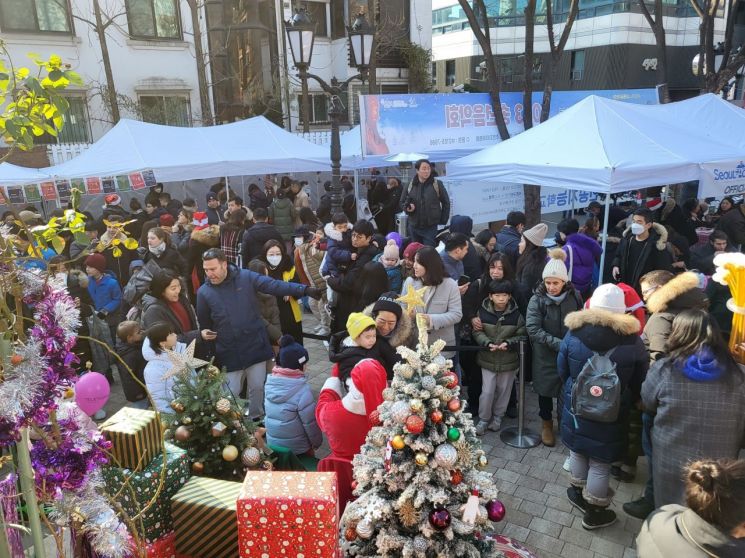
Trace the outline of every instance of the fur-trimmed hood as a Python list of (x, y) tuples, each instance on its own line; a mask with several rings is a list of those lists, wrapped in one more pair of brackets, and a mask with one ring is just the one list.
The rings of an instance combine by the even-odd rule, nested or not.
[[(395, 329), (387, 340), (391, 347), (395, 348), (399, 346), (408, 346), (408, 342), (411, 336), (413, 328), (413, 322), (407, 311), (403, 309), (401, 318), (398, 322)], [(364, 308), (363, 313), (368, 316), (372, 317), (372, 311), (374, 304), (373, 303)]]
[(667, 311), (670, 307), (683, 308), (698, 308), (705, 309), (709, 304), (704, 292), (700, 289), (699, 278), (694, 272), (685, 272), (676, 276), (670, 281), (656, 290), (649, 298), (646, 305), (651, 313), (655, 313)]
[(218, 225), (211, 225), (202, 229), (195, 229), (191, 231), (191, 239), (203, 245), (211, 247), (219, 246), (220, 240), (220, 230)]
[(666, 199), (666, 200), (663, 206), (660, 211), (661, 220), (665, 220), (675, 208), (677, 204), (674, 198), (670, 197)]
[[(654, 238), (654, 234), (656, 233), (657, 237), (655, 244), (657, 250), (662, 251), (667, 250), (668, 234), (666, 228), (662, 225), (658, 223), (653, 223), (650, 231), (650, 235)], [(631, 226), (625, 229), (623, 233), (623, 237), (631, 237)]]
[[(324, 233), (327, 238), (334, 240), (337, 242), (341, 242), (343, 239), (343, 233), (335, 229), (333, 222), (329, 222), (324, 225)], [(351, 224), (349, 228), (351, 229)]]
[(570, 331), (575, 331), (585, 326), (593, 326), (608, 327), (618, 334), (623, 336), (637, 334), (641, 331), (641, 326), (639, 322), (634, 316), (627, 314), (621, 314), (601, 309), (593, 308), (573, 312), (568, 314), (565, 319), (565, 324)]

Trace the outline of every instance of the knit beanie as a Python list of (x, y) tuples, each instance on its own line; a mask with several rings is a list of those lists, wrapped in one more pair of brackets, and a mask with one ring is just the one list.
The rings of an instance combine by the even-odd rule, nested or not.
[(554, 249), (549, 252), (549, 259), (544, 268), (542, 275), (542, 279), (551, 278), (556, 278), (566, 282), (570, 281), (569, 280), (568, 274), (565, 262), (566, 256), (565, 252), (561, 249)]
[(106, 269), (106, 260), (103, 254), (95, 253), (90, 255), (85, 259), (84, 264), (85, 266), (90, 267), (97, 269), (100, 273), (104, 273)]
[(395, 314), (398, 320), (400, 320), (402, 316), (402, 307), (395, 300), (399, 295), (394, 292), (388, 292), (381, 295), (378, 300), (374, 304), (372, 310), (373, 315), (380, 311), (387, 311)]
[(539, 247), (543, 246), (543, 242), (547, 234), (548, 230), (548, 226), (544, 223), (538, 223), (538, 224), (529, 229), (528, 229), (523, 232), (523, 236), (534, 245)]
[(383, 253), (383, 257), (387, 259), (393, 259), (397, 261), (400, 259), (399, 252), (399, 248), (394, 240), (389, 240), (384, 248)]
[(386, 386), (387, 382), (386, 373), (384, 368), (378, 360), (370, 359), (363, 359), (352, 369), (351, 376), (351, 382), (349, 382), (349, 395), (354, 399), (362, 398), (364, 400), (365, 412), (368, 417), (383, 401), (382, 393)]
[(387, 242), (391, 240), (394, 240), (399, 249), (400, 250), (402, 246), (403, 242), (401, 237), (398, 232), (393, 231), (387, 234), (385, 238)]
[(416, 254), (424, 245), (418, 242), (410, 242), (404, 250), (403, 254), (405, 259), (413, 261)]
[(589, 305), (590, 309), (599, 309), (621, 314), (626, 313), (626, 304), (623, 290), (611, 283), (599, 285), (593, 293)]
[(360, 334), (370, 327), (375, 327), (375, 321), (369, 316), (360, 312), (354, 312), (349, 315), (346, 324), (346, 328), (350, 336), (353, 340), (360, 336)]
[(277, 364), (284, 368), (295, 370), (301, 369), (308, 361), (309, 357), (309, 353), (303, 346), (296, 342), (292, 335), (286, 334), (279, 339), (279, 353), (277, 359)]

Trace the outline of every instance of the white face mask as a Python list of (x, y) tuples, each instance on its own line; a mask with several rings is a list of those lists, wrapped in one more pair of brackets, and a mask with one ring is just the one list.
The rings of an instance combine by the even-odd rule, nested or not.
[(631, 228), (631, 233), (635, 235), (639, 235), (643, 233), (645, 229), (644, 225), (636, 223), (632, 223)]
[(276, 255), (270, 255), (272, 256), (267, 256), (267, 261), (271, 267), (276, 267), (281, 263), (282, 257), (283, 256)]
[(294, 245), (298, 247), (302, 245), (304, 239), (301, 237), (296, 237), (294, 240)]

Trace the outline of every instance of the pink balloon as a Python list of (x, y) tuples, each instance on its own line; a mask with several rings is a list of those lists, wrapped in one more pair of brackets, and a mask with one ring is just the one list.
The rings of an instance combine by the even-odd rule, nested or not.
[(108, 381), (105, 376), (97, 372), (87, 372), (80, 377), (75, 386), (75, 394), (76, 402), (83, 412), (90, 416), (94, 414), (105, 406), (110, 394), (110, 387)]

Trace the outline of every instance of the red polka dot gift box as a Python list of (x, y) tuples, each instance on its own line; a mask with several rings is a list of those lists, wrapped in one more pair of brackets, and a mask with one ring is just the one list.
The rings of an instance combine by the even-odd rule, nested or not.
[(338, 500), (335, 473), (295, 472), (264, 472), (248, 471), (237, 502), (237, 515), (240, 558), (338, 558)]

